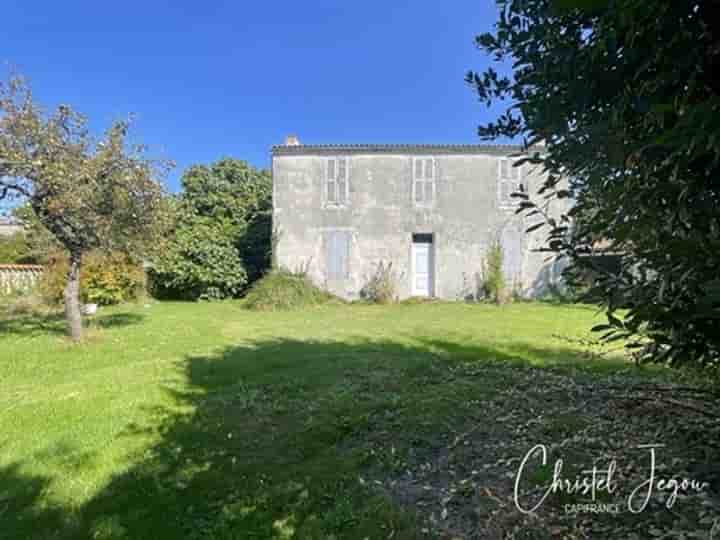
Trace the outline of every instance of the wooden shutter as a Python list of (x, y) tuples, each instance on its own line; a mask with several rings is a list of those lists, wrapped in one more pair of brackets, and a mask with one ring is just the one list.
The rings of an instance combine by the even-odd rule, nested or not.
[(342, 203), (347, 202), (347, 179), (348, 175), (347, 160), (346, 158), (339, 158), (338, 161), (337, 189), (337, 202)]
[(335, 280), (341, 280), (345, 279), (348, 273), (349, 237), (349, 232), (345, 231), (331, 231), (328, 235), (327, 249), (328, 269), (328, 279)]

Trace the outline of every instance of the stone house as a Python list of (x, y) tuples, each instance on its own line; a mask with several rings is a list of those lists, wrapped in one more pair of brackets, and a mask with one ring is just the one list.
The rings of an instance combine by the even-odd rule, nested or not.
[[(371, 144), (365, 145), (303, 145), (294, 137), (288, 137), (285, 144), (272, 148), (273, 198), (273, 222), (276, 233), (275, 258), (278, 265), (294, 271), (303, 269), (320, 286), (348, 300), (360, 297), (365, 286), (381, 265), (391, 265), (397, 295), (401, 298), (420, 296), (460, 299), (476, 294), (488, 248), (495, 240), (503, 246), (505, 279), (515, 291), (525, 296), (538, 296), (559, 279), (559, 268), (546, 254), (533, 251), (545, 240), (545, 229), (530, 233), (524, 232), (533, 222), (515, 212), (519, 200), (509, 196), (521, 186), (532, 195), (543, 181), (541, 173), (529, 164), (513, 166), (521, 150), (520, 146)], [(563, 201), (553, 201), (546, 209), (553, 216), (567, 210)]]

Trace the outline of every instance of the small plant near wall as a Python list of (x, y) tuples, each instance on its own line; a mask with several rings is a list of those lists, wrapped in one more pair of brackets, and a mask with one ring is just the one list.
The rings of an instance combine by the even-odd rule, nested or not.
[(509, 300), (507, 286), (503, 270), (503, 265), (504, 255), (502, 247), (498, 240), (494, 240), (489, 246), (486, 257), (483, 262), (482, 277), (482, 290), (484, 298), (499, 304), (504, 304)]
[(391, 262), (385, 263), (380, 260), (374, 273), (360, 292), (360, 296), (367, 301), (379, 304), (387, 304), (397, 302), (397, 286), (398, 278)]

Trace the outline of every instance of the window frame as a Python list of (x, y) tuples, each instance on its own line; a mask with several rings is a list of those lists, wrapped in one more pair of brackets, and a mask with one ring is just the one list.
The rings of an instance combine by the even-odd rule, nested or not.
[[(341, 208), (347, 206), (350, 200), (350, 191), (349, 187), (350, 183), (350, 158), (347, 156), (333, 156), (327, 157), (324, 161), (323, 198), (323, 206), (333, 208)], [(344, 177), (341, 181), (339, 174), (341, 161), (344, 163)], [(334, 200), (330, 198), (330, 186), (333, 185)], [(333, 168), (334, 175), (331, 179), (330, 174), (331, 161)], [(341, 193), (340, 186), (344, 184), (344, 188)]]
[[(437, 172), (437, 166), (436, 159), (431, 156), (414, 156), (412, 162), (412, 184), (411, 195), (414, 207), (433, 207), (437, 198), (437, 190), (436, 186)], [(426, 164), (430, 162), (431, 175), (427, 176)], [(427, 200), (427, 187), (430, 186), (431, 200)], [(417, 176), (418, 168), (418, 163), (421, 163), (420, 169), (422, 173), (421, 176)], [(422, 193), (422, 199), (418, 201), (418, 192)], [(418, 188), (421, 184), (421, 189)]]
[[(497, 192), (498, 208), (506, 210), (513, 210), (517, 207), (517, 203), (511, 195), (517, 192), (521, 185), (524, 191), (526, 188), (524, 169), (524, 164), (517, 166), (513, 164), (522, 158), (502, 157), (498, 159), (497, 180)], [(507, 198), (503, 196), (504, 187), (510, 184)], [(503, 177), (503, 166), (505, 165), (508, 172), (508, 177)]]

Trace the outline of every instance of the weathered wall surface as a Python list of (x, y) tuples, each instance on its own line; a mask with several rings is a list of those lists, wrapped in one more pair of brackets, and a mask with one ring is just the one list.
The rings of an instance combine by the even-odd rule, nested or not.
[(42, 275), (43, 267), (38, 265), (26, 265), (0, 264), (0, 295), (22, 292), (28, 292), (35, 287)]
[[(501, 207), (498, 182), (499, 159), (504, 155), (495, 153), (451, 154), (349, 154), (350, 172), (349, 202), (343, 207), (328, 207), (323, 198), (327, 153), (274, 154), (273, 161), (274, 196), (274, 225), (278, 233), (277, 260), (280, 265), (293, 270), (307, 268), (314, 282), (346, 298), (356, 298), (381, 262), (392, 262), (397, 278), (397, 290), (401, 298), (411, 295), (411, 246), (413, 233), (433, 233), (435, 256), (434, 294), (441, 298), (460, 299), (474, 292), (488, 245), (495, 238), (502, 239), (505, 255), (506, 276), (513, 286), (529, 296), (541, 294), (550, 281), (558, 279), (558, 272), (544, 254), (530, 252), (532, 248), (540, 246), (544, 232), (526, 234), (527, 223), (511, 209)], [(436, 194), (432, 206), (418, 207), (412, 198), (413, 156), (434, 157)], [(349, 239), (347, 278), (341, 281), (328, 279), (327, 240), (333, 231), (348, 231)], [(529, 166), (524, 166), (524, 178), (530, 192), (535, 192), (541, 179)], [(560, 209), (557, 202), (551, 212), (556, 214)]]

